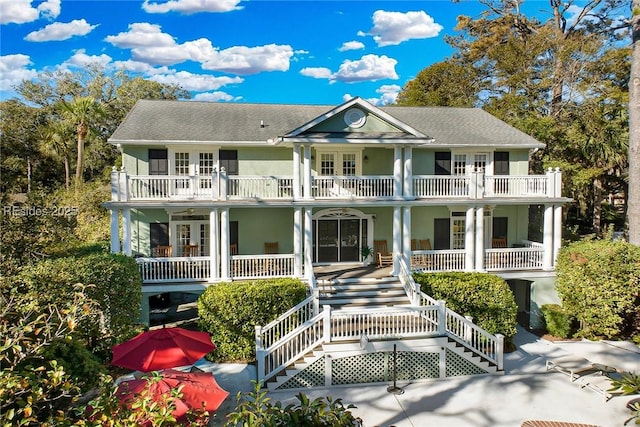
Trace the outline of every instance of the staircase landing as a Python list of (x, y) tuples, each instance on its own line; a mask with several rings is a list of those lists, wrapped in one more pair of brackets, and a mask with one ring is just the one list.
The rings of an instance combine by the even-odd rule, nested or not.
[(378, 267), (374, 263), (364, 267), (361, 262), (356, 264), (337, 264), (314, 266), (314, 273), (317, 281), (329, 281), (351, 279), (378, 279), (391, 277), (392, 266)]

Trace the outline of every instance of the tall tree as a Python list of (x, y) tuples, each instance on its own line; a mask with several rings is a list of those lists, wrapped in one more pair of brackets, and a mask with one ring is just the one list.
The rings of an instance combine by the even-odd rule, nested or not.
[(100, 104), (92, 97), (79, 97), (74, 99), (70, 102), (62, 101), (60, 107), (62, 111), (62, 115), (71, 123), (76, 127), (77, 147), (77, 154), (76, 173), (75, 178), (77, 183), (83, 182), (83, 165), (84, 147), (91, 125), (99, 120), (104, 114), (104, 110)]
[(628, 156), (629, 160), (628, 199), (628, 211), (632, 215), (627, 215), (628, 221), (628, 232), (629, 242), (640, 246), (640, 209), (640, 0), (632, 0), (632, 16), (631, 21), (632, 43), (632, 57), (631, 72), (629, 86), (630, 93), (629, 100), (629, 151)]
[(70, 160), (73, 149), (72, 141), (74, 136), (73, 128), (67, 123), (61, 120), (52, 120), (44, 130), (42, 151), (62, 160), (64, 166), (65, 180), (65, 188), (69, 190), (70, 182)]

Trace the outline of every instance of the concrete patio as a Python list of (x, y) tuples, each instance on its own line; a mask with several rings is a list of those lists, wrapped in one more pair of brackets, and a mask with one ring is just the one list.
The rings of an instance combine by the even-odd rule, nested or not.
[[(505, 355), (505, 376), (475, 376), (397, 384), (404, 392), (399, 395), (388, 393), (386, 384), (316, 389), (304, 391), (311, 398), (330, 396), (342, 399), (343, 403), (357, 405), (351, 412), (363, 420), (366, 427), (418, 427), (427, 426), (450, 427), (520, 427), (526, 420), (543, 420), (590, 424), (605, 427), (620, 427), (631, 414), (626, 406), (629, 401), (640, 396), (615, 396), (606, 403), (600, 394), (580, 386), (559, 372), (546, 370), (546, 360), (572, 354), (627, 371), (640, 371), (640, 349), (628, 342), (551, 342), (543, 340), (520, 328), (516, 337), (517, 350)], [(211, 368), (219, 384), (231, 393), (211, 425), (223, 425), (224, 415), (235, 407), (237, 392), (252, 390), (251, 380), (255, 378), (255, 368), (251, 365), (215, 365)], [(298, 391), (270, 392), (270, 398), (286, 404), (297, 403), (296, 395)]]

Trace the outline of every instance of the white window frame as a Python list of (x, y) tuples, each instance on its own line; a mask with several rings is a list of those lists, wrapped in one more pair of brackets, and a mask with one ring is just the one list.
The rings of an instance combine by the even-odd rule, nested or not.
[[(455, 150), (451, 152), (451, 162), (450, 169), (452, 175), (462, 175), (466, 174), (466, 170), (470, 167), (475, 171), (475, 164), (476, 156), (480, 155), (485, 156), (485, 160), (484, 175), (493, 175), (493, 151), (467, 151)], [(456, 156), (465, 156), (465, 171), (461, 173), (456, 174), (455, 164)]]
[(344, 148), (340, 149), (332, 148), (316, 148), (315, 151), (316, 156), (315, 163), (316, 163), (315, 168), (318, 176), (329, 176), (321, 174), (322, 158), (322, 154), (332, 154), (334, 157), (334, 176), (352, 176), (350, 175), (344, 175), (343, 165), (345, 160), (345, 155), (355, 155), (355, 176), (362, 175), (362, 149)]

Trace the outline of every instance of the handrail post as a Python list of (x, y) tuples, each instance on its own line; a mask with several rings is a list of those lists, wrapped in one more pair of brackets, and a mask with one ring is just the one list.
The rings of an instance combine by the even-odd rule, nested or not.
[(496, 345), (496, 355), (497, 369), (499, 370), (503, 370), (504, 347), (504, 335), (500, 334), (495, 334), (497, 340)]
[(119, 201), (119, 175), (116, 167), (114, 166), (112, 167), (111, 178), (111, 200), (114, 201)]
[(331, 309), (330, 305), (323, 305), (323, 332), (324, 342), (331, 342)]
[(228, 177), (226, 171), (224, 167), (221, 167), (219, 175), (220, 182), (219, 199), (222, 200), (227, 200), (228, 198)]
[(317, 286), (314, 286), (312, 290), (313, 296), (313, 316), (315, 316), (320, 313), (320, 309), (319, 290)]
[(129, 201), (128, 182), (128, 177), (125, 166), (122, 166), (120, 171), (119, 182), (119, 188), (118, 192), (120, 201)]
[(256, 324), (255, 329), (256, 352), (257, 372), (257, 381), (264, 379), (265, 375), (265, 361), (264, 350), (262, 344), (261, 331), (262, 333), (262, 327)]
[(469, 315), (464, 315), (465, 319), (470, 323), (468, 323), (464, 325), (464, 339), (467, 343), (471, 343), (472, 341), (472, 330), (471, 325), (473, 322), (473, 317)]
[(437, 301), (438, 313), (438, 334), (442, 336), (446, 335), (446, 302), (443, 300), (439, 300)]

